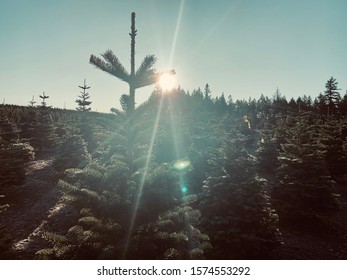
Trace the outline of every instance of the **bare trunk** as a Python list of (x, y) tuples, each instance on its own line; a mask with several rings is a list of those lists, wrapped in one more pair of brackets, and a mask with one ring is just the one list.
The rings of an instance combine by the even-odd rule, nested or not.
[(128, 117), (128, 122), (127, 145), (127, 156), (128, 166), (133, 174), (134, 147), (133, 138), (133, 128), (132, 130), (133, 124), (132, 115), (135, 109), (135, 78), (136, 80), (135, 73), (135, 39), (137, 31), (135, 28), (135, 14), (134, 11), (131, 15), (131, 33), (129, 34), (131, 38), (131, 68), (129, 88), (129, 92)]

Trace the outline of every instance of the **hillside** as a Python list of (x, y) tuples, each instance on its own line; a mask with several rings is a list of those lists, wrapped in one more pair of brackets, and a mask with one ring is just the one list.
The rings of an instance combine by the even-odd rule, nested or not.
[(117, 111), (113, 114), (3, 105), (0, 106), (1, 167), (0, 178), (0, 259), (347, 259), (347, 192), (346, 185), (347, 141), (346, 96), (333, 106), (307, 97), (289, 101), (279, 94), (271, 99), (263, 96), (258, 100), (226, 100), (224, 96), (213, 99), (198, 89), (190, 94), (178, 89), (165, 96), (155, 91), (148, 101), (137, 108), (132, 115)]

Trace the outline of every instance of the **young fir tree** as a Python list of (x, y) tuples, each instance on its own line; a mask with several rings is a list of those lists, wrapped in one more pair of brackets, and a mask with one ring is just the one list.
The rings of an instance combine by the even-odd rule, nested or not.
[(198, 200), (195, 195), (186, 196), (187, 205), (183, 205), (177, 206), (161, 213), (156, 221), (139, 226), (133, 236), (129, 256), (134, 259), (196, 259), (205, 259), (207, 250), (212, 249), (210, 238), (199, 230), (199, 226), (201, 215), (200, 211), (189, 206), (189, 202)]
[(101, 56), (105, 59), (103, 60), (91, 54), (90, 63), (94, 65), (101, 70), (106, 72), (116, 77), (125, 82), (129, 84), (129, 91), (128, 114), (130, 115), (134, 112), (135, 108), (135, 89), (154, 84), (158, 79), (160, 73), (155, 73), (153, 67), (153, 66), (156, 61), (155, 55), (150, 55), (146, 56), (137, 71), (135, 71), (135, 38), (137, 34), (137, 31), (135, 27), (135, 15), (134, 11), (131, 15), (131, 33), (129, 33), (131, 40), (131, 65), (130, 74), (120, 62), (118, 58), (115, 56), (111, 50), (108, 50)]
[[(67, 230), (67, 234), (46, 233), (47, 239), (53, 247), (37, 252), (37, 258), (53, 258), (72, 259), (77, 258), (86, 259), (123, 258), (125, 242), (129, 230), (131, 218), (131, 211), (135, 204), (139, 182), (132, 177), (139, 173), (133, 174), (127, 163), (125, 154), (126, 148), (127, 133), (133, 133), (134, 154), (138, 156), (133, 162), (133, 167), (135, 171), (143, 167), (147, 163), (143, 159), (142, 154), (148, 151), (148, 137), (144, 137), (142, 127), (151, 127), (149, 118), (138, 118), (139, 121), (149, 121), (145, 126), (137, 122), (133, 124), (133, 130), (129, 132), (125, 123), (120, 123), (116, 131), (106, 135), (103, 145), (99, 149), (98, 161), (92, 162), (82, 169), (68, 169), (66, 179), (60, 181), (58, 185), (63, 191), (63, 199), (80, 213), (75, 225)], [(143, 209), (138, 216), (147, 216), (141, 214)]]
[(224, 146), (225, 156), (223, 172), (209, 177), (205, 182), (204, 191), (200, 199), (200, 208), (202, 215), (201, 227), (210, 237), (213, 250), (208, 251), (208, 257), (214, 259), (261, 259), (271, 257), (271, 251), (277, 247), (281, 243), (280, 233), (278, 229), (278, 217), (270, 203), (269, 197), (269, 193), (266, 180), (258, 176), (255, 171), (255, 158), (247, 153), (245, 147), (247, 139), (242, 135), (234, 131), (233, 138), (226, 141)]
[(52, 112), (47, 108), (41, 108), (37, 111), (33, 111), (31, 120), (28, 124), (25, 129), (26, 130), (26, 134), (29, 140), (31, 145), (38, 151), (47, 150), (45, 151), (50, 151), (54, 149), (57, 140), (56, 129), (52, 116)]
[(46, 232), (44, 236), (50, 243), (52, 247), (40, 250), (36, 254), (36, 258), (63, 259), (104, 259), (116, 257), (120, 258), (121, 253), (119, 248), (122, 244), (126, 231), (125, 229), (130, 217), (131, 204), (134, 187), (132, 181), (128, 180), (129, 174), (129, 170), (124, 163), (117, 161), (106, 166), (96, 162), (92, 162), (82, 169), (70, 169), (66, 170), (66, 179), (59, 181), (58, 186), (63, 192), (63, 201), (78, 210), (80, 214), (75, 222), (75, 225), (68, 229), (65, 234), (60, 234), (52, 232)]
[[(185, 162), (179, 161), (175, 161), (171, 163), (166, 163), (159, 165), (150, 165), (148, 169), (140, 169), (137, 175), (136, 184), (138, 187), (143, 185), (142, 191), (137, 193), (138, 205), (135, 213), (136, 218), (133, 226), (130, 232), (128, 245), (125, 254), (126, 258), (133, 259), (199, 259), (204, 258), (206, 249), (210, 248), (209, 237), (201, 232), (197, 227), (200, 215), (199, 210), (194, 210), (189, 206), (197, 201), (196, 196), (185, 196), (186, 191), (185, 178), (185, 172), (189, 169)], [(186, 168), (182, 168), (180, 163), (184, 164)]]
[(91, 107), (89, 107), (92, 102), (90, 100), (89, 102), (90, 96), (88, 92), (85, 91), (91, 88), (90, 87), (86, 85), (86, 79), (84, 79), (84, 84), (83, 86), (78, 86), (84, 91), (80, 92), (82, 94), (78, 96), (80, 98), (75, 101), (78, 105), (77, 110), (80, 111), (84, 112), (85, 111), (90, 111), (91, 109)]
[[(0, 214), (5, 211), (11, 206), (11, 202), (7, 200), (9, 196), (13, 196), (14, 191), (14, 187), (24, 183), (26, 178), (26, 164), (30, 161), (34, 159), (34, 152), (32, 147), (27, 143), (21, 142), (19, 138), (19, 130), (14, 125), (7, 121), (0, 120)], [(17, 259), (18, 256), (12, 247), (12, 242), (11, 233), (5, 228), (0, 227), (0, 259)]]
[(279, 186), (274, 189), (273, 194), (282, 220), (300, 226), (309, 227), (308, 222), (318, 214), (337, 209), (337, 203), (332, 193), (332, 188), (334, 183), (330, 175), (325, 161), (326, 151), (319, 138), (319, 126), (316, 122), (317, 118), (311, 112), (301, 114), (296, 118), (294, 123), (287, 127), (287, 135), (284, 142), (281, 145), (281, 150), (278, 158), (280, 163), (277, 173), (279, 182)]
[(29, 103), (30, 107), (34, 107), (34, 106), (36, 102), (35, 100), (34, 102), (34, 96), (33, 96), (31, 101), (29, 101)]
[(87, 144), (77, 130), (72, 129), (68, 129), (65, 134), (60, 140), (60, 142), (57, 148), (57, 157), (55, 158), (54, 165), (58, 170), (64, 170), (69, 168), (82, 167), (88, 163), (91, 159), (91, 156), (88, 152), (87, 148)]
[(44, 91), (43, 94), (38, 96), (42, 99), (41, 106), (43, 108), (47, 107), (47, 104), (46, 99), (47, 99), (50, 97), (44, 94), (46, 93)]
[(34, 158), (34, 152), (32, 147), (27, 143), (20, 142), (19, 137), (19, 130), (12, 124), (7, 121), (1, 120), (0, 123), (0, 167), (1, 165), (0, 174), (0, 187), (2, 191), (6, 188), (10, 192), (11, 187), (17, 185), (24, 183), (25, 179), (25, 166), (28, 162)]

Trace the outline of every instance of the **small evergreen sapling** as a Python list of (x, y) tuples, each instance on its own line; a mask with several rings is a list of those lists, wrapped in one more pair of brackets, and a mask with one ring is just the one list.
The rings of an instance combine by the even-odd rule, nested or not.
[(43, 108), (47, 107), (47, 104), (46, 99), (47, 99), (50, 97), (44, 94), (46, 93), (44, 91), (43, 94), (38, 96), (42, 99), (41, 106)]
[(91, 159), (91, 155), (89, 153), (87, 149), (87, 144), (77, 130), (69, 129), (62, 138), (57, 148), (57, 153), (58, 155), (54, 162), (55, 167), (60, 170), (64, 170), (68, 168), (82, 167), (86, 165)]
[(87, 86), (86, 83), (86, 79), (84, 79), (84, 84), (83, 86), (78, 86), (84, 91), (80, 92), (82, 94), (78, 96), (80, 98), (75, 101), (78, 105), (77, 110), (80, 111), (84, 112), (85, 111), (90, 111), (91, 109), (92, 108), (88, 106), (93, 102), (89, 101), (90, 97), (89, 93), (86, 90), (90, 89), (90, 86)]

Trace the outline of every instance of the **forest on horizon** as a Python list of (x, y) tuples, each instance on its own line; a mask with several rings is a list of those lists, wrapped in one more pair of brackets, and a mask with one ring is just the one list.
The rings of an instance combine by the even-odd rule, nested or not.
[(188, 93), (179, 88), (163, 94), (158, 87), (146, 102), (129, 112), (129, 96), (123, 95), (120, 100), (122, 110), (113, 109), (111, 114), (103, 114), (90, 111), (91, 103), (78, 102), (78, 111), (50, 108), (45, 104), (24, 106), (0, 105), (0, 259), (347, 259), (347, 222), (345, 218), (347, 211), (347, 95), (341, 96), (337, 81), (332, 76), (325, 84), (324, 92), (313, 99), (309, 96), (288, 100), (278, 91), (270, 98), (262, 95), (259, 99), (239, 100), (226, 99), (224, 95), (212, 99), (210, 86)]

